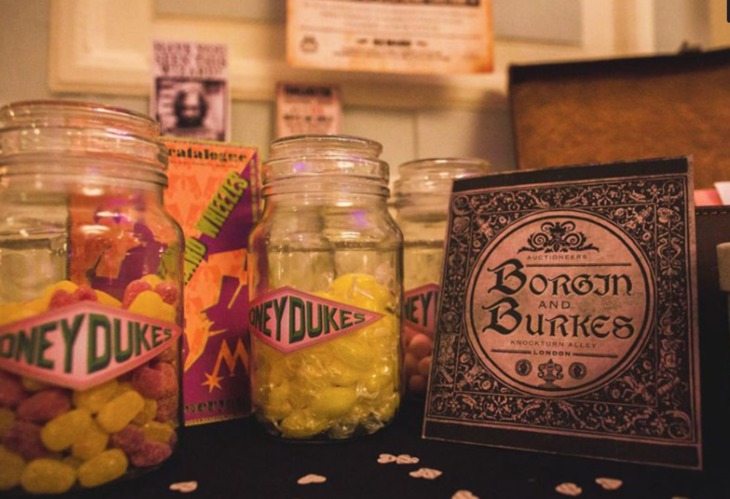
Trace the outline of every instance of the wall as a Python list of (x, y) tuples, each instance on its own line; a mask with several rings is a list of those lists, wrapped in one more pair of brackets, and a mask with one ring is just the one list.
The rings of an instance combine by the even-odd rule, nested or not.
[[(372, 138), (384, 143), (384, 157), (394, 167), (405, 161), (420, 157), (447, 156), (476, 156), (490, 159), (497, 170), (511, 169), (515, 164), (509, 111), (505, 109), (479, 110), (457, 110), (453, 109), (408, 111), (349, 106), (345, 108), (343, 132)], [(0, 19), (5, 21), (0, 32), (0, 59), (3, 69), (0, 73), (0, 104), (19, 100), (58, 97), (99, 101), (143, 112), (148, 111), (148, 99), (130, 96), (62, 94), (50, 95), (47, 86), (49, 31), (49, 0), (0, 0)], [(675, 51), (681, 41), (687, 40), (693, 43), (706, 43), (710, 20), (709, 0), (645, 0), (653, 3), (655, 48), (661, 51)], [(274, 119), (274, 103), (234, 101), (232, 112), (232, 137), (234, 141), (259, 146), (264, 156), (273, 137)], [(495, 12), (504, 12), (508, 1), (514, 19), (521, 20), (523, 31), (549, 36), (547, 28), (534, 24), (543, 18), (535, 15), (535, 9), (558, 8), (570, 14), (572, 27), (561, 42), (570, 44), (578, 30), (588, 28), (575, 23), (575, 0), (561, 0), (557, 3), (531, 0), (495, 0)], [(246, 9), (231, 9), (231, 5), (239, 5), (240, 0), (216, 0), (212, 3), (192, 2), (188, 0), (157, 0), (156, 7), (159, 11), (180, 9), (205, 8), (214, 16), (221, 6), (233, 15), (256, 15), (263, 20), (278, 19), (282, 16), (281, 2), (245, 0)], [(517, 36), (514, 31), (519, 27), (515, 21), (505, 26), (495, 24), (502, 37)]]
[[(498, 170), (514, 168), (513, 147), (508, 110), (478, 111), (454, 110), (404, 111), (373, 108), (345, 107), (343, 133), (363, 136), (380, 141), (384, 146), (384, 157), (394, 169), (398, 164), (419, 157), (448, 156), (474, 156), (488, 158)], [(0, 0), (0, 19), (6, 20), (0, 34), (0, 60), (4, 69), (0, 73), (0, 105), (19, 100), (50, 98), (66, 98), (98, 101), (142, 112), (148, 112), (148, 99), (129, 96), (50, 94), (47, 87), (48, 48), (49, 44), (49, 0)], [(257, 146), (265, 156), (269, 142), (273, 139), (274, 119), (274, 104), (267, 102), (250, 102), (234, 101), (232, 109), (232, 140)]]

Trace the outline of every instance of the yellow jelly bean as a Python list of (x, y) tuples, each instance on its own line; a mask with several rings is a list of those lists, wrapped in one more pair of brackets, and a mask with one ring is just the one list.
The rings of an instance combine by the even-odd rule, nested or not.
[(280, 420), (286, 417), (293, 409), (293, 407), (290, 401), (290, 386), (287, 380), (279, 386), (276, 386), (271, 389), (268, 395), (268, 399), (265, 405), (266, 416), (272, 419)]
[(362, 274), (346, 274), (335, 279), (330, 286), (329, 292), (337, 297), (337, 301), (341, 301), (356, 306), (380, 312), (385, 311), (392, 301), (390, 293), (384, 286), (380, 285), (373, 276)]
[(336, 359), (329, 365), (330, 377), (331, 383), (336, 386), (351, 386), (355, 384), (360, 380), (362, 373), (354, 370), (341, 361)]
[(357, 401), (357, 395), (355, 390), (351, 388), (339, 387), (325, 389), (312, 404), (310, 408), (314, 416), (325, 418), (337, 418), (347, 413), (354, 406)]
[(115, 433), (120, 431), (130, 423), (144, 408), (144, 399), (140, 394), (135, 391), (129, 391), (118, 396), (106, 404), (99, 412), (97, 416), (97, 421), (103, 430), (109, 433)]
[(16, 418), (15, 413), (11, 410), (7, 408), (0, 408), (0, 439), (4, 436), (7, 431), (12, 427), (14, 423)]
[(0, 445), (0, 491), (8, 491), (20, 484), (23, 471), (26, 465), (25, 461), (18, 455), (8, 450), (4, 447)]
[(161, 278), (154, 274), (148, 274), (141, 278), (140, 280), (146, 282), (151, 285), (153, 289), (159, 284), (163, 282)]
[(22, 475), (21, 483), (25, 491), (34, 494), (59, 494), (68, 491), (74, 484), (76, 480), (76, 470), (67, 464), (51, 459), (37, 459), (30, 462), (25, 468)]
[(92, 423), (91, 411), (82, 408), (73, 410), (60, 415), (47, 423), (41, 430), (41, 439), (46, 448), (52, 451), (61, 451), (67, 449), (83, 436)]
[(158, 405), (156, 400), (152, 399), (145, 399), (144, 403), (144, 407), (142, 411), (134, 418), (133, 422), (138, 425), (143, 425), (148, 422), (154, 420), (157, 414), (158, 409)]
[(88, 409), (93, 415), (101, 410), (101, 408), (113, 398), (117, 392), (119, 385), (115, 379), (110, 381), (83, 391), (75, 391), (73, 394), (73, 402), (76, 407)]
[(112, 481), (122, 476), (127, 471), (128, 465), (128, 461), (126, 456), (120, 449), (113, 449), (104, 452), (91, 459), (80, 466), (78, 470), (78, 476), (80, 484), (86, 488), (96, 487)]
[(151, 421), (143, 426), (143, 431), (147, 439), (167, 444), (169, 444), (175, 430), (169, 425), (164, 423), (153, 421)]
[(48, 385), (32, 378), (26, 377), (21, 377), (21, 383), (24, 389), (28, 391), (35, 392), (42, 390), (48, 387)]
[(299, 410), (292, 413), (282, 421), (281, 426), (282, 433), (285, 437), (292, 438), (306, 438), (311, 437), (323, 432), (327, 429), (327, 423), (324, 419), (317, 418), (305, 411)]
[(96, 423), (92, 423), (88, 428), (84, 435), (75, 442), (72, 447), (72, 455), (82, 460), (86, 461), (96, 456), (105, 450), (109, 441), (109, 435), (105, 432)]
[(96, 290), (96, 294), (98, 302), (103, 304), (117, 308), (120, 308), (122, 305), (121, 301), (118, 300), (112, 296), (102, 291)]
[(152, 291), (142, 291), (135, 299), (128, 309), (132, 313), (139, 314), (169, 322), (175, 322), (176, 316), (176, 308), (164, 302), (160, 295)]
[(109, 400), (110, 400), (117, 397), (118, 396), (130, 391), (131, 391), (135, 390), (130, 382), (122, 382), (118, 384), (112, 396)]
[(336, 356), (347, 365), (358, 370), (366, 370), (372, 367), (374, 360), (374, 356), (370, 348), (367, 343), (346, 337), (343, 337), (332, 342), (331, 345)]

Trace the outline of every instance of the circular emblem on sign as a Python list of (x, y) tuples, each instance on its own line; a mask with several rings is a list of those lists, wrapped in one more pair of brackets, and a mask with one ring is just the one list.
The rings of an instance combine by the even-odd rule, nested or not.
[(629, 366), (643, 348), (652, 326), (656, 295), (652, 269), (642, 251), (621, 228), (598, 216), (578, 211), (566, 210), (526, 216), (508, 227), (484, 249), (472, 272), (467, 289), (466, 322), (469, 340), (481, 361), (498, 379), (512, 388), (529, 394), (548, 397), (566, 397), (594, 390), (608, 383)]
[(519, 360), (515, 366), (515, 372), (520, 376), (528, 376), (532, 371), (532, 365), (530, 361), (525, 359), (521, 359), (523, 360)]
[(569, 370), (570, 375), (573, 379), (580, 380), (584, 378), (587, 374), (587, 369), (586, 365), (580, 362), (575, 362), (570, 365)]

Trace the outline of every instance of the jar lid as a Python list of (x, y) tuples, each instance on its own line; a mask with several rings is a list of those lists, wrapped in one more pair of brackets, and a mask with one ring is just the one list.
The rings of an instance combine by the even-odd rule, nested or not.
[(13, 103), (0, 108), (0, 165), (27, 163), (31, 158), (41, 163), (51, 155), (54, 161), (91, 159), (130, 162), (129, 166), (137, 170), (147, 170), (163, 175), (167, 164), (167, 149), (159, 140), (159, 124), (148, 116), (123, 109), (89, 102), (50, 100), (46, 101), (29, 101)]
[(387, 187), (389, 178), (389, 165), (378, 158), (383, 148), (378, 142), (357, 137), (345, 136), (302, 135), (278, 139), (271, 144), (271, 159), (263, 163), (262, 180), (264, 187), (276, 182), (282, 181), (310, 179), (325, 179), (333, 181), (345, 181), (373, 183)]
[(343, 135), (300, 135), (280, 138), (272, 142), (270, 148), (270, 159), (277, 159), (298, 156), (354, 156), (367, 159), (378, 159), (382, 151), (382, 145), (375, 141), (359, 137)]
[(399, 177), (394, 186), (394, 193), (397, 198), (413, 194), (450, 194), (453, 181), (459, 179), (487, 174), (490, 169), (490, 162), (477, 158), (429, 158), (411, 161), (403, 164), (399, 167)]

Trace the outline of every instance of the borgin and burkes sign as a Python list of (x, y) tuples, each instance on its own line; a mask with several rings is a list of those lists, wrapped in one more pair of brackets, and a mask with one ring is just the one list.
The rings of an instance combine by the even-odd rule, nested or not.
[(454, 188), (431, 383), (427, 403), (424, 436), (507, 447), (697, 468), (701, 466), (693, 220), (692, 185), (686, 158), (515, 173), (458, 181)]

